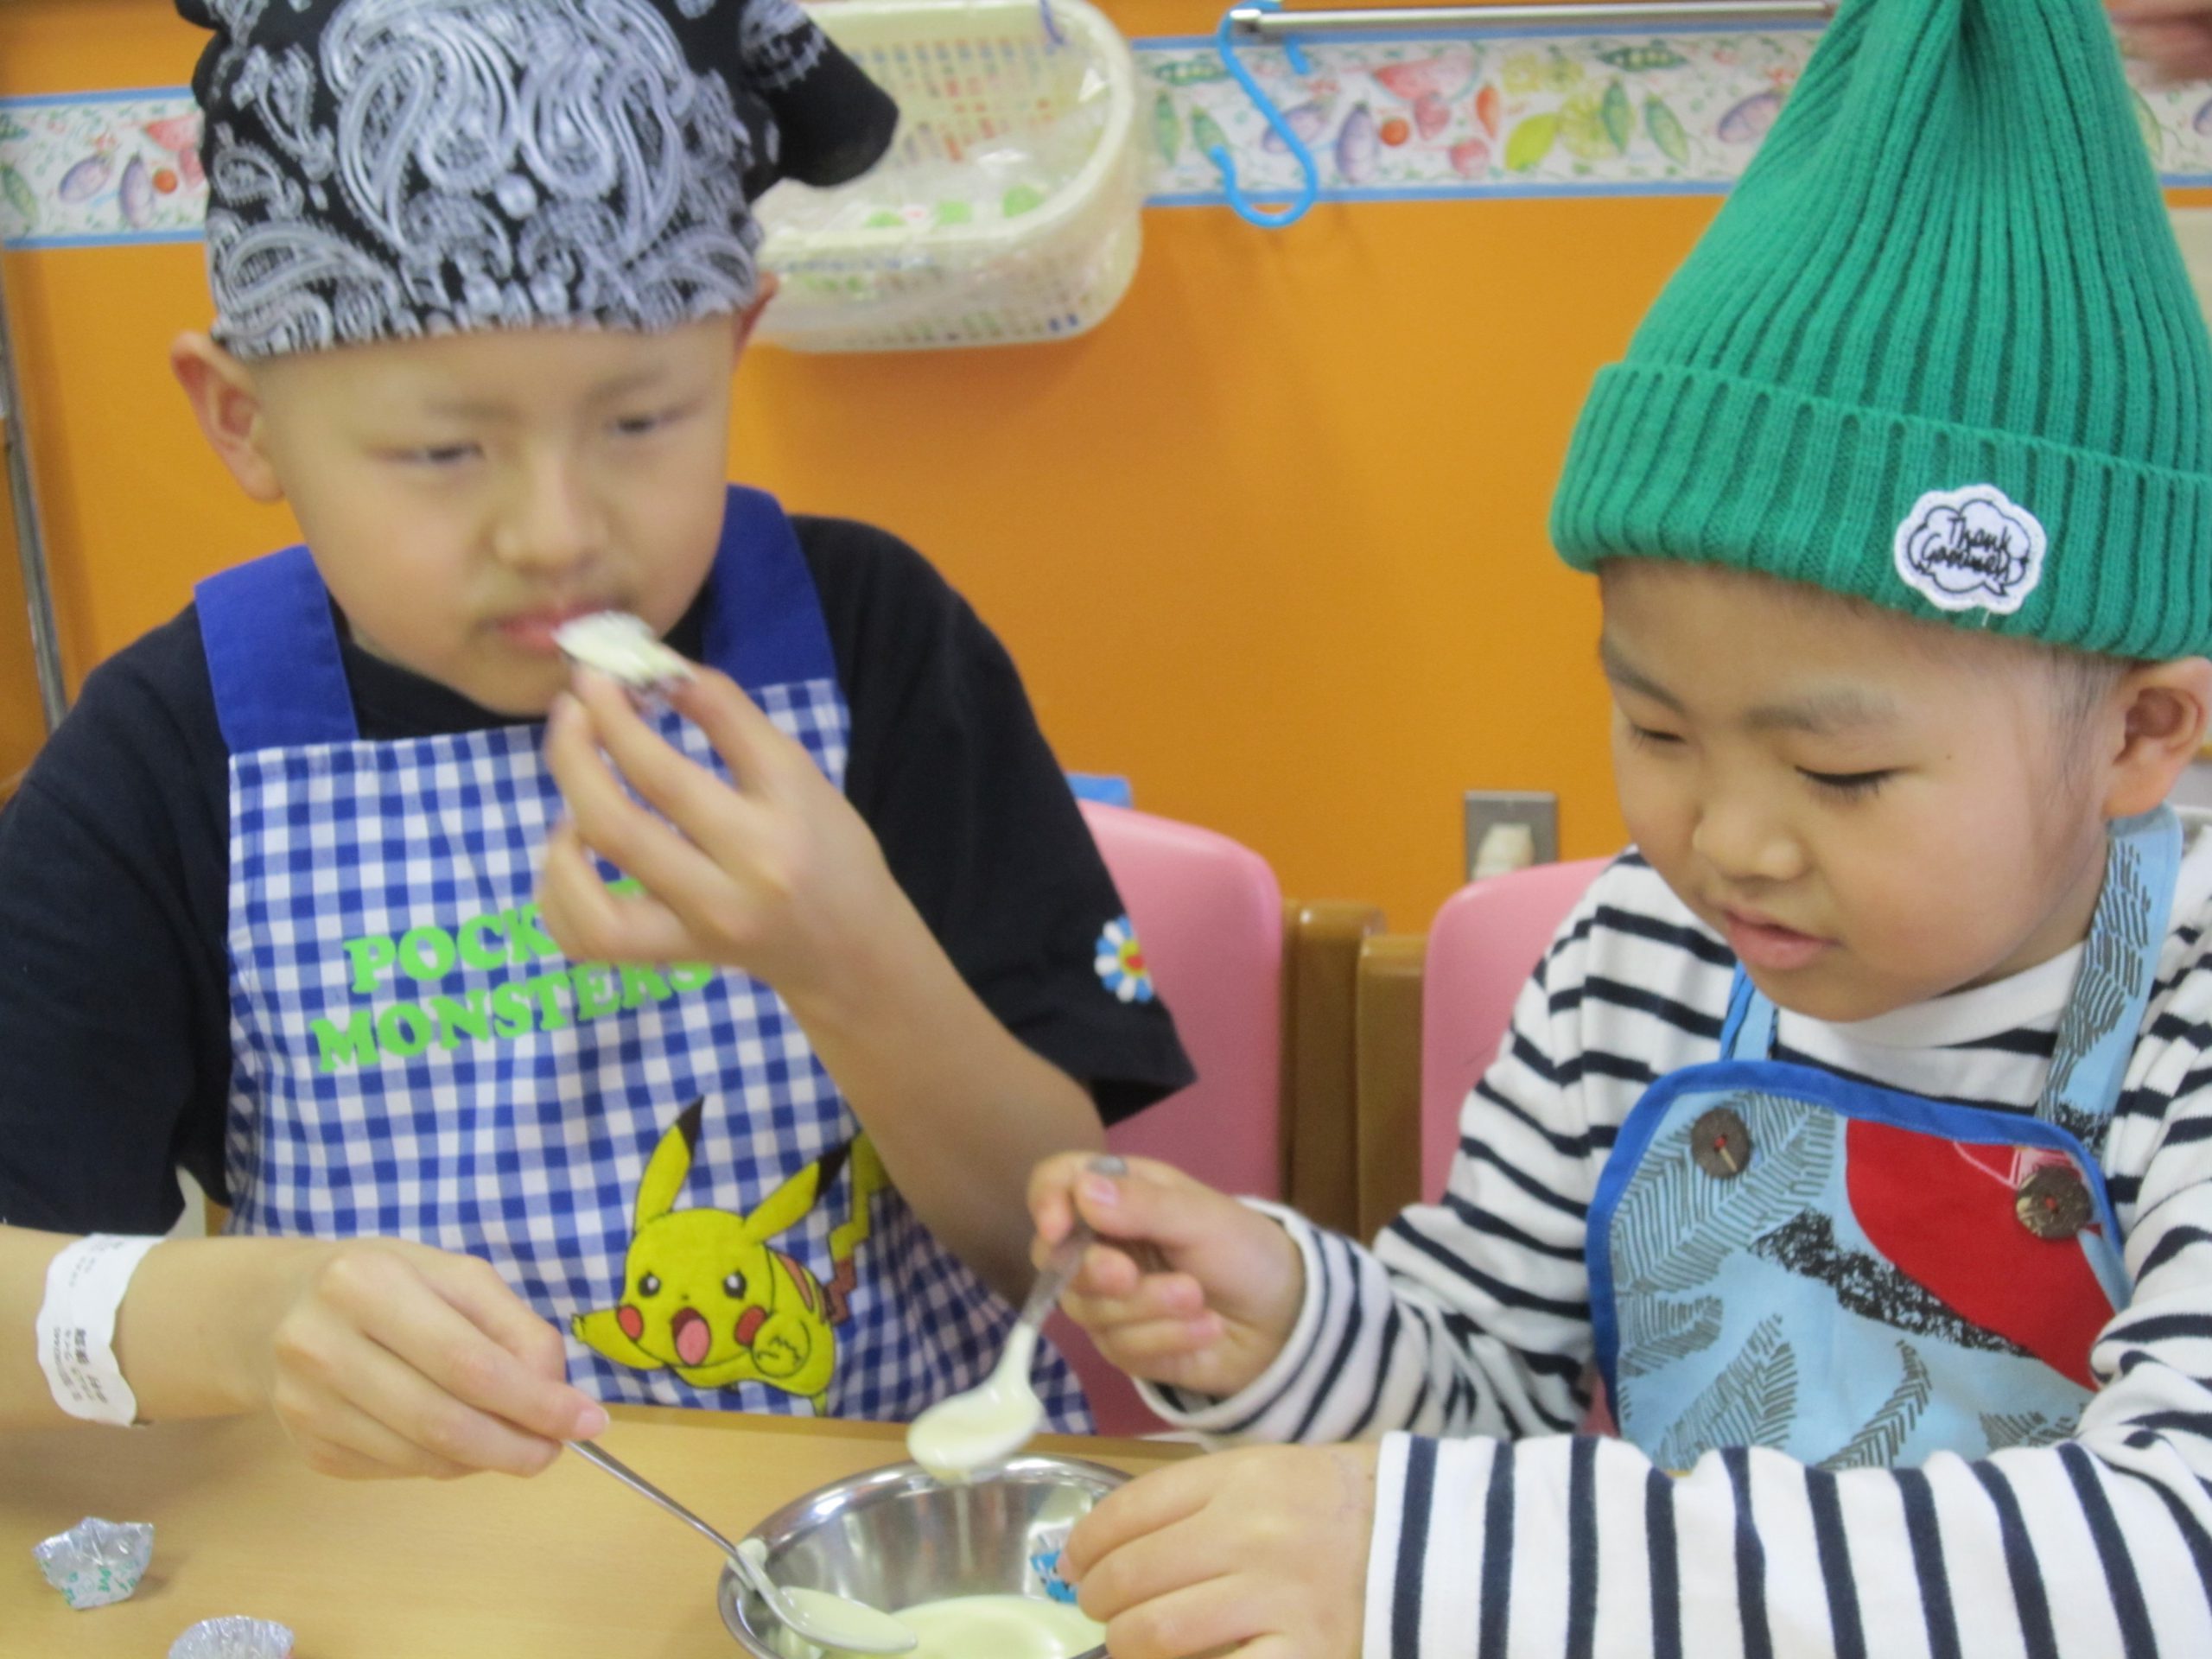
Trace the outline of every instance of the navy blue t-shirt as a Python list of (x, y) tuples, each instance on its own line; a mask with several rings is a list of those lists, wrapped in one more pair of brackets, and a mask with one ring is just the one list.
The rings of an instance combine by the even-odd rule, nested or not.
[[(98, 669), (0, 819), (0, 1222), (64, 1231), (165, 1231), (180, 1213), (179, 1166), (224, 1199), (223, 1144), (232, 1072), (227, 942), (228, 770), (195, 613), (190, 607)], [(793, 518), (817, 588), (852, 717), (846, 795), (878, 838), (889, 868), (968, 983), (1014, 1036), (1087, 1086), (1109, 1123), (1188, 1083), (1192, 1073), (1162, 1005), (1122, 1002), (1099, 982), (1095, 941), (1122, 906), (1032, 711), (1010, 657), (972, 610), (920, 556), (889, 533), (846, 520)], [(363, 739), (395, 741), (515, 723), (348, 643), (341, 646)], [(677, 649), (698, 655), (703, 604), (670, 634)]]

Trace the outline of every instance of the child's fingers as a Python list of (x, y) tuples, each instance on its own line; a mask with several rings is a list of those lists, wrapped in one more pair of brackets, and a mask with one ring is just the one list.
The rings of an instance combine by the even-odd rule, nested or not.
[(649, 893), (614, 893), (601, 878), (575, 826), (564, 821), (548, 837), (537, 896), (541, 918), (549, 934), (572, 961), (677, 962), (698, 954), (695, 939), (681, 918)]
[(488, 1263), (476, 1257), (430, 1251), (434, 1265), (425, 1273), (442, 1296), (475, 1327), (515, 1358), (525, 1373), (561, 1385), (575, 1415), (566, 1433), (588, 1439), (603, 1431), (609, 1419), (602, 1405), (566, 1382), (566, 1344), (560, 1332), (518, 1296)]
[(315, 1405), (311, 1437), (302, 1441), (302, 1452), (320, 1472), (355, 1479), (409, 1477), (452, 1480), (475, 1472), (473, 1469), (440, 1456), (410, 1441), (346, 1401), (334, 1395)]
[[(1066, 1294), (1084, 1298), (1122, 1298), (1134, 1294), (1143, 1275), (1143, 1270), (1128, 1252), (1114, 1245), (1099, 1243), (1086, 1250)], [(1033, 1238), (1030, 1253), (1033, 1265), (1041, 1270), (1050, 1264), (1058, 1247), (1039, 1235)]]
[[(1251, 1588), (1245, 1580), (1211, 1576), (1159, 1592), (1108, 1618), (1107, 1644), (1114, 1659), (1202, 1659), (1203, 1656), (1241, 1653), (1238, 1643), (1262, 1637), (1271, 1621), (1268, 1609), (1254, 1605)], [(1084, 1611), (1096, 1619), (1102, 1616), (1091, 1611), (1090, 1586), (1086, 1585), (1083, 1599)]]
[[(688, 894), (718, 892), (728, 883), (715, 856), (730, 857), (750, 809), (716, 777), (664, 743), (618, 702), (638, 738), (633, 746), (620, 747), (605, 729), (601, 714), (572, 700), (557, 701), (550, 716), (545, 754), (579, 834), (588, 847), (656, 893), (681, 906)], [(594, 745), (594, 731), (629, 783), (657, 810), (650, 812), (632, 799)]]
[[(1173, 1272), (1140, 1275), (1126, 1256), (1103, 1249), (1087, 1254), (1085, 1270), (1063, 1300), (1063, 1306), (1086, 1328), (1109, 1327), (1162, 1318), (1189, 1319), (1205, 1312), (1207, 1304), (1204, 1287), (1192, 1274)], [(1096, 1255), (1119, 1261), (1120, 1269), (1093, 1275), (1089, 1265)]]
[(1033, 1255), (1040, 1268), (1051, 1247), (1065, 1237), (1075, 1223), (1072, 1186), (1095, 1154), (1084, 1152), (1068, 1152), (1044, 1159), (1033, 1167), (1027, 1186), (1027, 1202), (1035, 1231), (1046, 1249)]
[(1217, 1242), (1223, 1226), (1248, 1214), (1243, 1206), (1168, 1165), (1147, 1159), (1128, 1160), (1123, 1173), (1113, 1174), (1087, 1166), (1076, 1173), (1071, 1190), (1073, 1202), (1084, 1217), (1105, 1238), (1155, 1246), (1167, 1253)]
[(818, 775), (814, 762), (801, 746), (782, 731), (735, 682), (714, 669), (702, 668), (694, 677), (667, 693), (670, 704), (698, 726), (728, 766), (742, 793), (774, 795), (782, 781), (802, 767), (808, 775)]
[[(733, 914), (734, 880), (713, 858), (665, 823), (623, 798), (618, 803), (594, 799), (581, 790), (568, 796), (571, 817), (547, 840), (545, 889), (541, 898), (550, 927), (570, 930), (554, 936), (570, 954), (625, 961), (675, 961), (698, 955), (702, 949), (692, 918), (715, 918), (725, 932), (734, 931), (742, 918)], [(638, 883), (644, 892), (613, 893), (588, 854), (595, 854)]]
[[(1073, 1315), (1077, 1309), (1096, 1302), (1120, 1300), (1135, 1294), (1142, 1279), (1142, 1269), (1123, 1250), (1103, 1243), (1086, 1251), (1077, 1271), (1062, 1294), (1061, 1305)], [(1035, 1236), (1031, 1243), (1031, 1264), (1041, 1272), (1050, 1266), (1057, 1248)]]
[[(1113, 1246), (1100, 1244), (1086, 1251), (1075, 1281), (1080, 1287), (1103, 1270), (1110, 1276), (1124, 1274), (1127, 1270), (1112, 1265), (1116, 1258), (1134, 1267), (1127, 1253)], [(1033, 1267), (1041, 1270), (1050, 1264), (1057, 1253), (1058, 1246), (1039, 1235), (1033, 1235), (1028, 1252)], [(1135, 1281), (1123, 1278), (1118, 1281), (1124, 1291)], [(1096, 1282), (1103, 1287), (1108, 1281), (1101, 1277)]]
[[(332, 1396), (385, 1428), (393, 1438), (439, 1459), (469, 1470), (493, 1470), (519, 1475), (537, 1474), (559, 1452), (560, 1440), (529, 1433), (499, 1414), (479, 1408), (456, 1394), (453, 1371), (469, 1369), (467, 1362), (445, 1366), (387, 1346), (372, 1334), (355, 1332), (325, 1352), (307, 1381), (310, 1391)], [(325, 1422), (338, 1415), (311, 1398), (306, 1404), (288, 1406), (280, 1399), (279, 1408), (326, 1437)], [(515, 1362), (480, 1337), (476, 1339), (510, 1366)], [(434, 1380), (422, 1364), (448, 1372), (448, 1380)], [(351, 1448), (376, 1457), (359, 1443)]]
[[(766, 741), (755, 736), (734, 756), (725, 752), (735, 786), (676, 747), (639, 716), (624, 690), (604, 677), (580, 670), (575, 677), (575, 704), (588, 715), (601, 747), (639, 796), (696, 844), (726, 863), (745, 861), (753, 836), (746, 833), (762, 808), (753, 796), (766, 793), (776, 769)], [(675, 706), (686, 712), (712, 709), (724, 732), (733, 728), (731, 699), (776, 740), (782, 738), (734, 684), (718, 674), (720, 696), (695, 682), (686, 683)]]
[[(435, 1435), (410, 1437), (447, 1457), (480, 1466), (514, 1467), (523, 1440), (533, 1439), (533, 1448), (576, 1434), (591, 1402), (564, 1382), (535, 1374), (434, 1290), (411, 1263), (395, 1253), (374, 1250), (347, 1256), (330, 1272), (333, 1299), (358, 1331), (410, 1372), (410, 1382), (385, 1374), (391, 1395), (403, 1395), (415, 1418), (430, 1420)], [(377, 1410), (374, 1414), (407, 1433), (410, 1419)], [(488, 1452), (501, 1460), (488, 1465), (476, 1452)], [(365, 1407), (369, 1402), (349, 1387), (347, 1395)], [(449, 1433), (460, 1449), (443, 1443)]]
[(1071, 1582), (1081, 1582), (1098, 1562), (1131, 1542), (1184, 1520), (1201, 1510), (1218, 1481), (1214, 1459), (1202, 1459), (1168, 1465), (1146, 1474), (1111, 1491), (1074, 1528), (1065, 1547), (1063, 1567)]
[(1144, 1268), (1128, 1250), (1102, 1243), (1086, 1250), (1078, 1271), (1070, 1286), (1070, 1294), (1086, 1300), (1120, 1301), (1136, 1295), (1144, 1282)]
[(1051, 1243), (1065, 1236), (1077, 1211), (1103, 1237), (1169, 1247), (1196, 1242), (1206, 1234), (1209, 1213), (1233, 1202), (1167, 1164), (1144, 1158), (1111, 1160), (1118, 1168), (1099, 1166), (1103, 1160), (1093, 1153), (1066, 1153), (1044, 1160), (1032, 1171), (1027, 1200), (1039, 1235)]
[[(1039, 1161), (1032, 1170), (1026, 1197), (1041, 1248), (1034, 1251), (1035, 1261), (1041, 1266), (1052, 1249), (1072, 1228), (1077, 1219), (1074, 1188), (1086, 1173), (1112, 1177), (1128, 1173), (1138, 1165), (1152, 1165), (1152, 1160), (1129, 1160), (1116, 1154), (1077, 1151), (1055, 1154)], [(1168, 1166), (1151, 1166), (1166, 1172)]]
[(1193, 1317), (1144, 1321), (1111, 1327), (1095, 1337), (1096, 1344), (1109, 1361), (1128, 1374), (1154, 1381), (1177, 1382), (1179, 1378), (1161, 1374), (1164, 1369), (1203, 1354), (1223, 1338), (1224, 1326), (1218, 1314), (1206, 1313)]
[(573, 818), (580, 819), (590, 830), (594, 845), (659, 822), (632, 798), (610, 762), (611, 750), (602, 751), (603, 734), (600, 720), (577, 697), (563, 693), (549, 711), (543, 748), (545, 760)]

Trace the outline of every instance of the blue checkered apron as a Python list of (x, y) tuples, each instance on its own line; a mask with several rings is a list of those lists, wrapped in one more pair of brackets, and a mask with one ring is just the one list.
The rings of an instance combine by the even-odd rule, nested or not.
[[(639, 1300), (626, 1265), (647, 1166), (696, 1101), (696, 1141), (680, 1163), (669, 1218), (692, 1237), (725, 1238), (791, 1178), (828, 1154), (828, 1178), (807, 1211), (764, 1242), (782, 1263), (766, 1273), (834, 1338), (835, 1371), (818, 1396), (753, 1380), (698, 1385), (641, 1352), (620, 1363), (570, 1334), (570, 1377), (604, 1400), (786, 1412), (900, 1421), (988, 1372), (1012, 1312), (932, 1237), (891, 1187), (868, 1194), (847, 1147), (861, 1129), (792, 1015), (767, 986), (730, 971), (569, 963), (541, 931), (531, 897), (542, 841), (562, 808), (533, 724), (382, 743), (359, 738), (327, 591), (305, 550), (296, 547), (214, 577), (198, 589), (199, 614), (230, 766), (229, 935), (233, 1065), (226, 1141), (235, 1231), (394, 1236), (482, 1257), (558, 1329)], [(791, 524), (771, 497), (733, 488), (709, 588), (704, 657), (735, 679), (842, 785), (849, 721), (817, 594)], [(1058, 1355), (1046, 1356), (1038, 1379), (1056, 1427), (1089, 1426), (1078, 1385)], [(699, 1256), (685, 1286), (649, 1287), (696, 1294), (724, 1351), (736, 1305), (715, 1303), (723, 1264)], [(847, 1258), (842, 1323), (829, 1324), (834, 1231), (851, 1237), (856, 1185), (869, 1228)], [(664, 709), (661, 734), (702, 765), (725, 770), (698, 729)]]

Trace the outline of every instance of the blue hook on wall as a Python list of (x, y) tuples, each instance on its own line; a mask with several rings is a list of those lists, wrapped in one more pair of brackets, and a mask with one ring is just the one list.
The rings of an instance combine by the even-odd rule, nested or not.
[[(1298, 196), (1287, 207), (1275, 213), (1255, 207), (1244, 194), (1237, 179), (1234, 159), (1224, 144), (1210, 145), (1205, 152), (1219, 171), (1230, 207), (1249, 224), (1264, 228), (1281, 228), (1298, 221), (1312, 208), (1319, 193), (1319, 169), (1311, 149), (1237, 56), (1232, 39), (1234, 9), (1224, 16), (1217, 35), (1217, 47), (1226, 69), (1251, 99), (1268, 125), (1283, 143), (1300, 168), (1303, 181)], [(1294, 39), (1286, 38), (1282, 44), (1292, 70), (1301, 76), (1311, 73), (1308, 60)], [(1280, 0), (1248, 0), (1263, 10), (1280, 10)]]

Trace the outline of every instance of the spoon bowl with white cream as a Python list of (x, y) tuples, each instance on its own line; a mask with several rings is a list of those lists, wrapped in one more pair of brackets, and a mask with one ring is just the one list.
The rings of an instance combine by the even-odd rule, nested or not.
[(845, 1655), (895, 1655), (911, 1652), (918, 1642), (910, 1627), (873, 1606), (855, 1599), (809, 1588), (787, 1588), (777, 1583), (767, 1570), (766, 1547), (755, 1537), (735, 1545), (701, 1517), (592, 1441), (571, 1441), (571, 1450), (696, 1530), (721, 1549), (730, 1567), (744, 1578), (784, 1630), (815, 1647)]
[[(1028, 1442), (1043, 1422), (1045, 1410), (1030, 1379), (1043, 1325), (1075, 1277), (1090, 1247), (1099, 1241), (1094, 1230), (1077, 1216), (1071, 1230), (1054, 1248), (1032, 1287), (996, 1366), (981, 1385), (944, 1399), (923, 1412), (909, 1427), (909, 1457), (943, 1480), (964, 1481), (1012, 1456)], [(1127, 1173), (1126, 1162), (1109, 1154), (1091, 1160), (1092, 1170), (1114, 1176)]]

